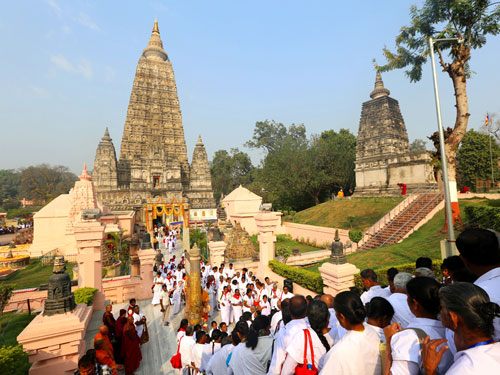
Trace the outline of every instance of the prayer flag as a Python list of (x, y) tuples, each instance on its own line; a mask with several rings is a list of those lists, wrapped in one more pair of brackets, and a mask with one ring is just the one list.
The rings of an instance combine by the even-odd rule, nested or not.
[(488, 126), (489, 120), (489, 114), (487, 113), (485, 121), (485, 126)]

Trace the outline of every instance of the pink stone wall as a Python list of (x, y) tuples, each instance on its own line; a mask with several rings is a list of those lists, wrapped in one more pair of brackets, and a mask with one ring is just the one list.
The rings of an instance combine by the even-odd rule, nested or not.
[(113, 303), (117, 303), (128, 302), (131, 298), (135, 298), (139, 300), (144, 299), (148, 299), (152, 297), (152, 294), (147, 295), (143, 295), (144, 288), (141, 288), (142, 279), (138, 276), (132, 277), (128, 275), (103, 280), (103, 290), (106, 300), (109, 300)]
[[(310, 243), (315, 241), (317, 245), (323, 247), (326, 242), (330, 246), (334, 238), (335, 234), (335, 228), (331, 228), (302, 224), (284, 222), (283, 225), (285, 229), (285, 233), (291, 236), (292, 239), (297, 240), (304, 239), (306, 242), (308, 238)], [(344, 244), (349, 241), (348, 230), (339, 229), (339, 233), (340, 241)], [(351, 251), (355, 250), (356, 244), (353, 244), (353, 247)]]

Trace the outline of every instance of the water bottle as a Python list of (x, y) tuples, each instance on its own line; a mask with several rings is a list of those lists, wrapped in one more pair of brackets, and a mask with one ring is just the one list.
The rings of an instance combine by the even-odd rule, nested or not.
[(308, 370), (312, 370), (312, 364), (307, 364), (307, 368)]

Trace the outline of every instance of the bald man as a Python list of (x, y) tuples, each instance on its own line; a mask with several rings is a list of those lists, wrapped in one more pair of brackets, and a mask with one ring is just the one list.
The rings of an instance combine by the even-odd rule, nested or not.
[(103, 341), (103, 349), (107, 352), (111, 359), (115, 360), (114, 354), (114, 350), (110, 340), (109, 341), (108, 332), (109, 334), (107, 325), (103, 325), (99, 327), (99, 331), (96, 335), (94, 339), (94, 347), (96, 342), (96, 341), (101, 340)]

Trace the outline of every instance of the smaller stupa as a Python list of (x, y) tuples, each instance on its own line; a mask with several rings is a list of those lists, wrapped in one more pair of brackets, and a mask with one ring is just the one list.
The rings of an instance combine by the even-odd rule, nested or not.
[(340, 241), (338, 229), (335, 232), (335, 236), (331, 246), (331, 254), (329, 262), (333, 264), (339, 265), (347, 263), (346, 257), (343, 250), (343, 245), (341, 241)]
[(63, 256), (57, 256), (54, 261), (53, 274), (49, 279), (48, 288), (48, 296), (45, 305), (43, 315), (50, 316), (57, 314), (61, 314), (73, 311), (76, 307), (74, 295), (71, 291), (71, 278), (66, 272), (65, 262)]

